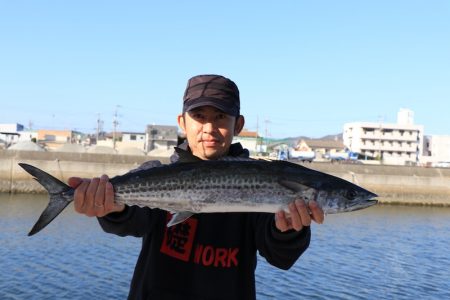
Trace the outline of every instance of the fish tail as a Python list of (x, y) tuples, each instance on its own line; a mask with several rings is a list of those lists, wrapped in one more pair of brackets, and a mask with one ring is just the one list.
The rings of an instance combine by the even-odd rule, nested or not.
[(30, 174), (46, 189), (49, 194), (49, 203), (29, 233), (28, 236), (34, 235), (45, 227), (62, 212), (69, 203), (73, 201), (73, 194), (74, 190), (69, 186), (51, 175), (34, 166), (23, 163), (18, 163), (22, 168)]

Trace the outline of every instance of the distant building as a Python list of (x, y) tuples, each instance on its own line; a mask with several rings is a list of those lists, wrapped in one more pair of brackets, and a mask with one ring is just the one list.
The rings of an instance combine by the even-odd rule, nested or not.
[(120, 143), (120, 147), (117, 143), (117, 148), (136, 148), (145, 151), (146, 145), (146, 134), (144, 133), (130, 132), (122, 132), (122, 139)]
[(114, 149), (122, 140), (122, 132), (112, 132), (108, 133), (105, 133), (103, 137), (103, 139), (99, 139), (96, 143), (97, 146), (107, 147), (112, 148)]
[(345, 146), (341, 140), (318, 139), (301, 139), (294, 148), (295, 150), (300, 151), (313, 151), (319, 154), (324, 155), (328, 153), (340, 152), (345, 150)]
[(128, 132), (122, 132), (122, 142), (132, 142), (130, 143), (139, 142), (145, 142), (146, 133)]
[(450, 136), (442, 135), (433, 135), (429, 136), (425, 136), (424, 150), (422, 160), (424, 164), (428, 164), (432, 166), (439, 165), (442, 163), (450, 163)]
[(418, 163), (423, 151), (424, 131), (423, 125), (413, 125), (413, 111), (401, 108), (397, 116), (397, 123), (393, 124), (378, 122), (360, 122), (346, 123), (344, 126), (343, 140), (344, 144), (350, 151), (359, 153), (368, 157), (380, 159), (383, 163), (401, 165), (413, 163)]
[(155, 149), (170, 149), (178, 145), (178, 126), (158, 125), (148, 125), (146, 132), (146, 153)]
[(56, 149), (66, 143), (71, 144), (81, 144), (85, 138), (85, 134), (77, 131), (69, 130), (49, 130), (41, 129), (37, 131), (37, 142), (43, 145), (49, 149)]
[(32, 131), (23, 131), (19, 132), (20, 136), (19, 137), (19, 142), (26, 141), (37, 141), (38, 133), (38, 132), (34, 130)]
[(0, 131), (3, 132), (12, 132), (16, 133), (24, 130), (24, 126), (22, 124), (16, 123), (11, 123), (7, 124), (0, 124)]
[(336, 153), (345, 151), (345, 147), (342, 141), (337, 139), (307, 139), (305, 138), (298, 141), (294, 147), (289, 149), (290, 156), (293, 158), (297, 155), (309, 153), (314, 153), (314, 159), (320, 160), (328, 155)]
[(7, 124), (0, 124), (0, 146), (4, 148), (6, 148), (13, 144), (14, 144), (21, 140), (21, 136), (24, 131), (24, 126), (18, 123), (11, 123)]
[(260, 144), (260, 137), (259, 137), (257, 132), (255, 131), (251, 131), (244, 129), (238, 135), (233, 137), (233, 143), (241, 143), (242, 146), (247, 149), (251, 152), (258, 152), (258, 151)]

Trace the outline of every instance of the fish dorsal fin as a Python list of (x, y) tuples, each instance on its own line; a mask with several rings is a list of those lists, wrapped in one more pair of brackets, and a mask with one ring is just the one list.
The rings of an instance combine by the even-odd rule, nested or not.
[(182, 211), (184, 212), (179, 212), (173, 215), (171, 219), (167, 224), (167, 227), (170, 227), (178, 224), (181, 223), (191, 217), (194, 213), (187, 211)]
[(142, 164), (137, 168), (131, 170), (127, 173), (135, 173), (141, 171), (150, 169), (163, 166), (161, 162), (157, 160), (153, 160), (145, 162)]
[(311, 189), (311, 187), (309, 187), (300, 183), (292, 181), (281, 179), (283, 180), (279, 180), (279, 184), (297, 193), (300, 192), (306, 191)]
[(185, 150), (182, 149), (178, 147), (174, 147), (175, 151), (178, 156), (178, 162), (198, 162), (203, 160), (199, 158), (190, 153), (189, 151)]

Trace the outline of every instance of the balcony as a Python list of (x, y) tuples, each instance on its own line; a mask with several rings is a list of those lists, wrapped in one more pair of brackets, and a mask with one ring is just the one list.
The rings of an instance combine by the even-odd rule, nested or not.
[(381, 145), (377, 144), (373, 145), (362, 145), (361, 143), (360, 147), (361, 151), (384, 151), (395, 152), (410, 153), (414, 153), (418, 150), (416, 145), (407, 146), (392, 145)]

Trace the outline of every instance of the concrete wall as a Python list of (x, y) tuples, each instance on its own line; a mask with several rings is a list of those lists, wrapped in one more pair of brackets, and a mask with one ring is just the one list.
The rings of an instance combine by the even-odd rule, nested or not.
[[(450, 169), (397, 166), (317, 163), (305, 163), (304, 166), (334, 175), (357, 184), (378, 194), (380, 202), (450, 206)], [(89, 178), (107, 173), (110, 177), (126, 172), (138, 166), (146, 160), (157, 159), (165, 163), (169, 162), (168, 158), (137, 156), (82, 153), (34, 152), (20, 151), (0, 150), (0, 192), (45, 192), (38, 183), (31, 179), (31, 176), (18, 165), (19, 162), (27, 163), (42, 169), (65, 182), (69, 177), (76, 176)]]
[(0, 192), (28, 193), (29, 192), (44, 192), (44, 189), (36, 182), (32, 180), (31, 176), (20, 167), (18, 163), (27, 163), (39, 168), (65, 182), (72, 176), (84, 177), (88, 178), (101, 176), (103, 174), (107, 174), (111, 177), (125, 173), (129, 170), (137, 167), (142, 163), (148, 160), (157, 159), (164, 163), (168, 163), (170, 159), (154, 157), (122, 155), (85, 153), (42, 152), (26, 151), (22, 151), (0, 150)]
[(446, 168), (431, 168), (404, 166), (370, 165), (338, 164), (320, 163), (303, 164), (303, 165), (344, 179), (359, 185), (378, 194), (381, 203), (388, 203), (395, 204), (399, 203), (429, 205), (450, 206), (450, 169)]

